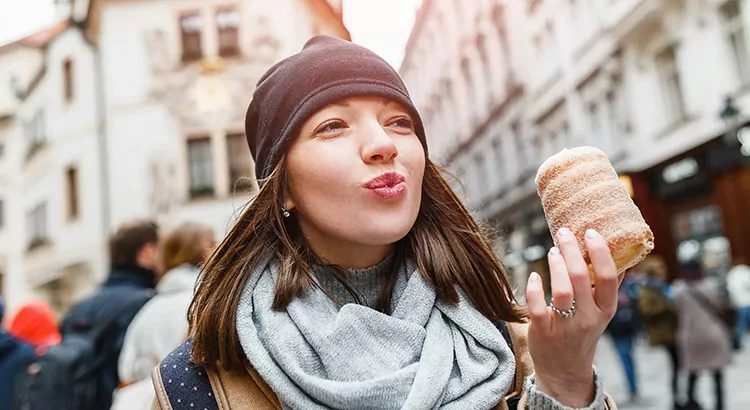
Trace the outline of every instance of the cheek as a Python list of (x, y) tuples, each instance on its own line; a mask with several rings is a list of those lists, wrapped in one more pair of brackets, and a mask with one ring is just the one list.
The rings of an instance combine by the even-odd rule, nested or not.
[(412, 178), (421, 187), (423, 177), (426, 164), (426, 158), (424, 150), (420, 142), (415, 138), (405, 142), (399, 146), (399, 160), (407, 170)]
[(350, 177), (351, 163), (347, 164), (345, 155), (337, 155), (338, 149), (332, 144), (310, 144), (291, 151), (288, 157), (289, 192), (296, 206), (302, 210), (309, 208), (324, 205), (320, 202), (331, 202), (331, 196), (345, 187)]

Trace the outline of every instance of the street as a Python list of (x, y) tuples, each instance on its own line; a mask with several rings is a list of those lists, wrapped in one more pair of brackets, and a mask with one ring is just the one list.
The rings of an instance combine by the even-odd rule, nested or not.
[[(641, 399), (639, 403), (627, 404), (628, 396), (627, 385), (623, 371), (611, 340), (606, 336), (600, 341), (595, 363), (602, 377), (605, 389), (616, 400), (619, 408), (646, 410), (671, 410), (671, 396), (669, 392), (670, 366), (666, 352), (660, 349), (649, 347), (642, 338), (636, 345), (635, 359)], [(725, 410), (741, 410), (750, 409), (750, 347), (736, 354), (734, 361), (725, 374)], [(703, 375), (698, 382), (698, 394), (697, 399), (705, 410), (712, 410), (714, 401), (713, 382), (708, 375)], [(686, 381), (682, 380), (680, 387), (684, 395)]]

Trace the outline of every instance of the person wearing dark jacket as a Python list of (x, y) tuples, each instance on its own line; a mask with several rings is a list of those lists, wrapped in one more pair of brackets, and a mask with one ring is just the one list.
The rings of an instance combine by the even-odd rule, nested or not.
[[(0, 409), (8, 409), (12, 408), (14, 387), (16, 377), (22, 372), (37, 358), (33, 348), (10, 334), (0, 325)], [(0, 324), (3, 320), (4, 306), (2, 298), (0, 296)]]
[(122, 225), (110, 240), (111, 270), (105, 283), (95, 294), (73, 307), (64, 319), (61, 329), (64, 337), (68, 334), (85, 332), (115, 316), (114, 322), (97, 342), (97, 356), (104, 358), (104, 364), (102, 369), (96, 396), (96, 408), (109, 409), (113, 400), (112, 396), (119, 383), (118, 370), (118, 360), (127, 328), (139, 310), (152, 296), (156, 281), (158, 227), (153, 221), (137, 221)]

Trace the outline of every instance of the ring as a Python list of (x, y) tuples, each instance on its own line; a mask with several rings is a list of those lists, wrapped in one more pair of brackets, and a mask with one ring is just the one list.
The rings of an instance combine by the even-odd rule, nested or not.
[(569, 318), (574, 316), (576, 306), (575, 301), (575, 300), (572, 301), (572, 305), (570, 309), (563, 311), (554, 306), (552, 298), (549, 305), (554, 312), (564, 318)]

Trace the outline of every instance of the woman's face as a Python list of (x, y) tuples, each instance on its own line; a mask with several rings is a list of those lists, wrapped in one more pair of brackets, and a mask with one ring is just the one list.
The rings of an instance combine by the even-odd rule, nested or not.
[(405, 236), (415, 223), (420, 208), (422, 179), (425, 167), (425, 152), (415, 132), (413, 121), (400, 104), (379, 98), (362, 97), (346, 99), (323, 108), (306, 121), (286, 157), (289, 183), (285, 206), (295, 214), (303, 232), (315, 252), (330, 262), (348, 268), (371, 266), (382, 260), (391, 250), (393, 244)]

